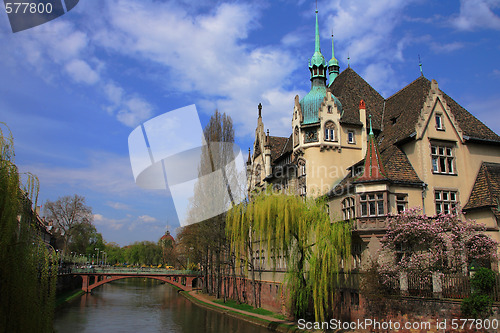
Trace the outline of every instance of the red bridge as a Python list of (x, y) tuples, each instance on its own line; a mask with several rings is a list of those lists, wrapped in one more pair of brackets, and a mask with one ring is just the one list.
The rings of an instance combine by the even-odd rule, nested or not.
[(82, 291), (89, 292), (93, 289), (103, 284), (121, 279), (132, 278), (147, 278), (159, 280), (175, 286), (183, 290), (188, 291), (201, 287), (202, 283), (202, 278), (200, 273), (195, 271), (181, 270), (166, 270), (142, 268), (133, 269), (109, 268), (82, 268), (78, 269), (72, 269), (71, 274), (82, 277)]

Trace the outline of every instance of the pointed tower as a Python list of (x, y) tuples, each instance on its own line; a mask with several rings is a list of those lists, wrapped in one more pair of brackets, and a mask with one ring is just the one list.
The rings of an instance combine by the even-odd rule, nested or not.
[(313, 55), (309, 62), (310, 77), (311, 83), (311, 90), (300, 102), (301, 109), (303, 113), (303, 124), (311, 124), (319, 122), (319, 109), (326, 95), (326, 74), (327, 64), (325, 59), (320, 50), (320, 43), (318, 19), (318, 10), (316, 10), (315, 41), (315, 50)]
[(371, 114), (370, 117), (370, 129), (367, 149), (364, 166), (363, 174), (354, 181), (359, 182), (366, 182), (388, 180), (387, 174), (385, 170), (378, 151), (377, 144), (375, 140), (371, 122)]
[(320, 45), (319, 29), (318, 20), (318, 10), (316, 9), (315, 14), (316, 12), (315, 36), (315, 51), (311, 59), (309, 64), (309, 68), (311, 72), (311, 81), (318, 78), (326, 82), (326, 70), (327, 64), (325, 59), (321, 52)]
[(335, 79), (339, 74), (339, 63), (334, 54), (334, 45), (333, 32), (332, 35), (332, 57), (329, 61), (328, 64), (329, 78), (329, 82), (328, 87), (330, 87), (333, 83)]

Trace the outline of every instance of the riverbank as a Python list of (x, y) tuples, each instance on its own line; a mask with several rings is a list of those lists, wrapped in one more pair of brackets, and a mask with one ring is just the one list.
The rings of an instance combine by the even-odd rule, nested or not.
[(74, 299), (81, 296), (82, 295), (86, 293), (83, 290), (79, 289), (75, 290), (74, 290), (63, 293), (61, 294), (62, 295), (56, 296), (55, 305), (56, 310), (57, 308)]
[(304, 330), (300, 330), (295, 323), (291, 321), (278, 319), (274, 317), (270, 316), (253, 313), (213, 302), (214, 298), (196, 291), (189, 291), (191, 292), (183, 291), (179, 292), (185, 297), (198, 305), (211, 310), (249, 322), (273, 331), (285, 333), (298, 332), (309, 332)]

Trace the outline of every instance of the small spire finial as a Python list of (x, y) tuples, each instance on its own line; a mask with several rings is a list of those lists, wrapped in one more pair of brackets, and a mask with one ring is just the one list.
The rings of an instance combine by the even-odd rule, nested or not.
[(420, 70), (421, 74), (421, 76), (423, 76), (423, 72), (422, 63), (420, 57), (420, 55), (418, 55), (419, 63)]
[(347, 64), (348, 62), (348, 66), (350, 69), (350, 56), (348, 51)]
[(372, 128), (372, 115), (369, 115), (369, 120), (370, 130), (369, 135), (374, 135)]
[(258, 106), (259, 114), (259, 118), (263, 117), (261, 115), (262, 108), (262, 104), (260, 102)]

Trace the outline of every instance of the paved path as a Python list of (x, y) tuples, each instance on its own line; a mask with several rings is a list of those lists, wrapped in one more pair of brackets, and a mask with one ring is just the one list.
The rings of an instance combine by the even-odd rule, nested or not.
[(238, 309), (213, 302), (215, 297), (200, 293), (196, 290), (189, 292), (189, 295), (201, 301), (222, 309), (225, 309), (240, 313), (248, 316), (262, 319), (278, 324), (282, 324), (295, 326), (297, 324), (291, 321), (284, 320), (269, 316), (254, 313)]

